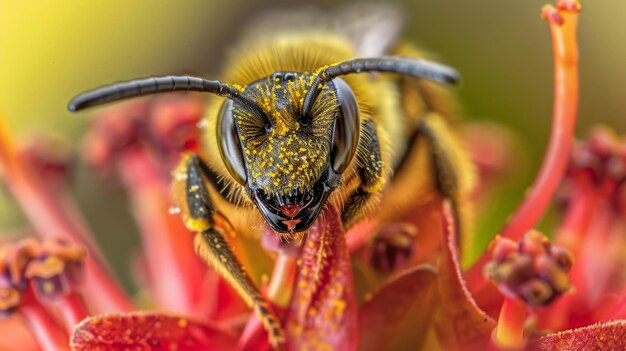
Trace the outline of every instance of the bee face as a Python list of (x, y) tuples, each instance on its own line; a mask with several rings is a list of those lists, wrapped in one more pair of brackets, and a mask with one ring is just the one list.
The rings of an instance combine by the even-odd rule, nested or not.
[(241, 103), (226, 101), (220, 114), (222, 120), (217, 123), (223, 127), (217, 137), (222, 143), (222, 156), (231, 174), (246, 188), (248, 194), (272, 229), (281, 233), (305, 230), (314, 222), (330, 194), (339, 184), (341, 174), (352, 158), (358, 139), (358, 109), (352, 92), (345, 82), (339, 80), (324, 87), (312, 110), (311, 116), (302, 116), (302, 103), (315, 76), (310, 73), (279, 72), (247, 86), (243, 93), (251, 101), (255, 101), (263, 112), (251, 109)]

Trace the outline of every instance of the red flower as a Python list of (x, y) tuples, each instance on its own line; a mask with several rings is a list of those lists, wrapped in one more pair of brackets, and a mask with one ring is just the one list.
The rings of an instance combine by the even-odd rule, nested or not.
[[(387, 224), (374, 215), (345, 232), (338, 211), (329, 204), (304, 237), (289, 244), (280, 242), (267, 228), (250, 228), (251, 235), (227, 239), (272, 306), (285, 332), (284, 346), (291, 350), (352, 350), (409, 349), (482, 350), (486, 348), (587, 349), (625, 349), (626, 280), (621, 274), (623, 245), (626, 157), (624, 142), (605, 131), (594, 132), (587, 141), (572, 149), (578, 90), (575, 26), (580, 5), (575, 0), (562, 0), (554, 7), (543, 8), (554, 37), (555, 67), (555, 102), (553, 131), (544, 163), (526, 199), (482, 258), (465, 272), (461, 271), (454, 220), (446, 200), (435, 196), (421, 204), (419, 208), (397, 216), (397, 221)], [(70, 157), (51, 148), (45, 140), (23, 150), (14, 144), (6, 127), (0, 124), (0, 163), (4, 180), (24, 211), (41, 241), (27, 239), (0, 249), (0, 313), (8, 319), (0, 321), (0, 349), (91, 350), (265, 350), (271, 347), (263, 325), (228, 284), (194, 254), (193, 235), (183, 226), (169, 193), (171, 171), (183, 151), (201, 152), (199, 141), (204, 100), (191, 95), (175, 95), (145, 100), (110, 109), (97, 116), (84, 144), (85, 159), (100, 175), (125, 187), (144, 247), (135, 260), (134, 271), (143, 288), (149, 292), (148, 308), (157, 312), (141, 312), (114, 279), (68, 191)], [(554, 245), (532, 229), (561, 185), (562, 223), (553, 237)], [(483, 182), (507, 159), (502, 154), (492, 153), (477, 162)], [(478, 143), (473, 150), (484, 150), (486, 143)]]

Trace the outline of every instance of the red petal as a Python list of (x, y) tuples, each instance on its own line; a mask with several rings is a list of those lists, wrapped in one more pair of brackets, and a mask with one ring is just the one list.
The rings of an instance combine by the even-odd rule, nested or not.
[(492, 331), (496, 325), (495, 321), (477, 306), (466, 286), (459, 264), (454, 223), (449, 208), (446, 204), (444, 208), (443, 224), (444, 246), (444, 254), (439, 269), (439, 296), (441, 300), (441, 307), (437, 316), (437, 330), (444, 350), (469, 349), (479, 349), (489, 342)]
[(424, 340), (429, 325), (433, 317), (432, 313), (435, 306), (434, 301), (436, 290), (436, 272), (431, 266), (421, 265), (408, 270), (385, 284), (362, 306), (359, 315), (359, 332), (360, 339), (359, 350), (383, 350), (400, 342), (409, 343), (400, 347), (392, 347), (399, 349), (405, 348), (417, 349)]
[(355, 350), (357, 341), (357, 310), (354, 292), (350, 257), (346, 246), (342, 223), (336, 209), (329, 205), (308, 232), (303, 248), (299, 270), (286, 324), (288, 350), (318, 349)]
[(234, 350), (236, 343), (234, 336), (207, 323), (188, 319), (184, 317), (152, 313), (134, 312), (136, 313), (106, 315), (89, 318), (80, 323), (75, 329), (71, 339), (71, 346), (73, 351), (92, 350), (124, 350), (128, 349), (137, 350), (161, 350), (166, 351), (173, 350), (182, 351), (207, 350)]
[(539, 338), (531, 343), (531, 349), (536, 350), (583, 350), (587, 351), (598, 350), (626, 350), (626, 321), (621, 320), (619, 321), (614, 321), (561, 332)]

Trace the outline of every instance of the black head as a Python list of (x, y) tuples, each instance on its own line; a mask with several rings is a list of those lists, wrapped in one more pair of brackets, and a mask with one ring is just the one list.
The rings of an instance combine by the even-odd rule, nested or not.
[(302, 114), (303, 101), (315, 77), (313, 73), (297, 72), (278, 72), (270, 76), (248, 85), (242, 93), (248, 100), (255, 101), (261, 107), (262, 113), (250, 110), (235, 101), (227, 100), (221, 108), (217, 123), (220, 127), (217, 137), (222, 157), (232, 176), (242, 185), (270, 227), (280, 233), (305, 231), (316, 219), (332, 191), (339, 185), (341, 175), (353, 158), (359, 139), (359, 112), (355, 96), (349, 86), (340, 77), (325, 85), (314, 105), (310, 117)]

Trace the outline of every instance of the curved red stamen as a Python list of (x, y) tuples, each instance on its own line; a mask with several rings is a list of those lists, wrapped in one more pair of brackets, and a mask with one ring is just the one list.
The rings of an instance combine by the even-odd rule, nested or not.
[(578, 52), (576, 36), (577, 20), (577, 11), (569, 10), (578, 7), (559, 4), (559, 10), (552, 7), (545, 7), (542, 12), (550, 24), (553, 41), (554, 67), (554, 102), (552, 127), (549, 144), (540, 170), (525, 199), (501, 232), (502, 236), (511, 238), (515, 240), (520, 238), (522, 234), (534, 227), (541, 216), (545, 211), (564, 175), (570, 154), (576, 120), (578, 104)]
[[(552, 126), (548, 148), (540, 170), (526, 197), (501, 232), (502, 236), (517, 240), (526, 232), (534, 227), (541, 216), (545, 211), (564, 175), (569, 158), (572, 144), (578, 105), (578, 53), (576, 32), (577, 26), (577, 16), (580, 6), (577, 0), (559, 1), (558, 10), (550, 6), (544, 7), (542, 13), (549, 23), (553, 42), (554, 70), (554, 101)], [(467, 281), (470, 288), (474, 293), (488, 288), (481, 276), (482, 267), (490, 260), (486, 253), (467, 271)]]

